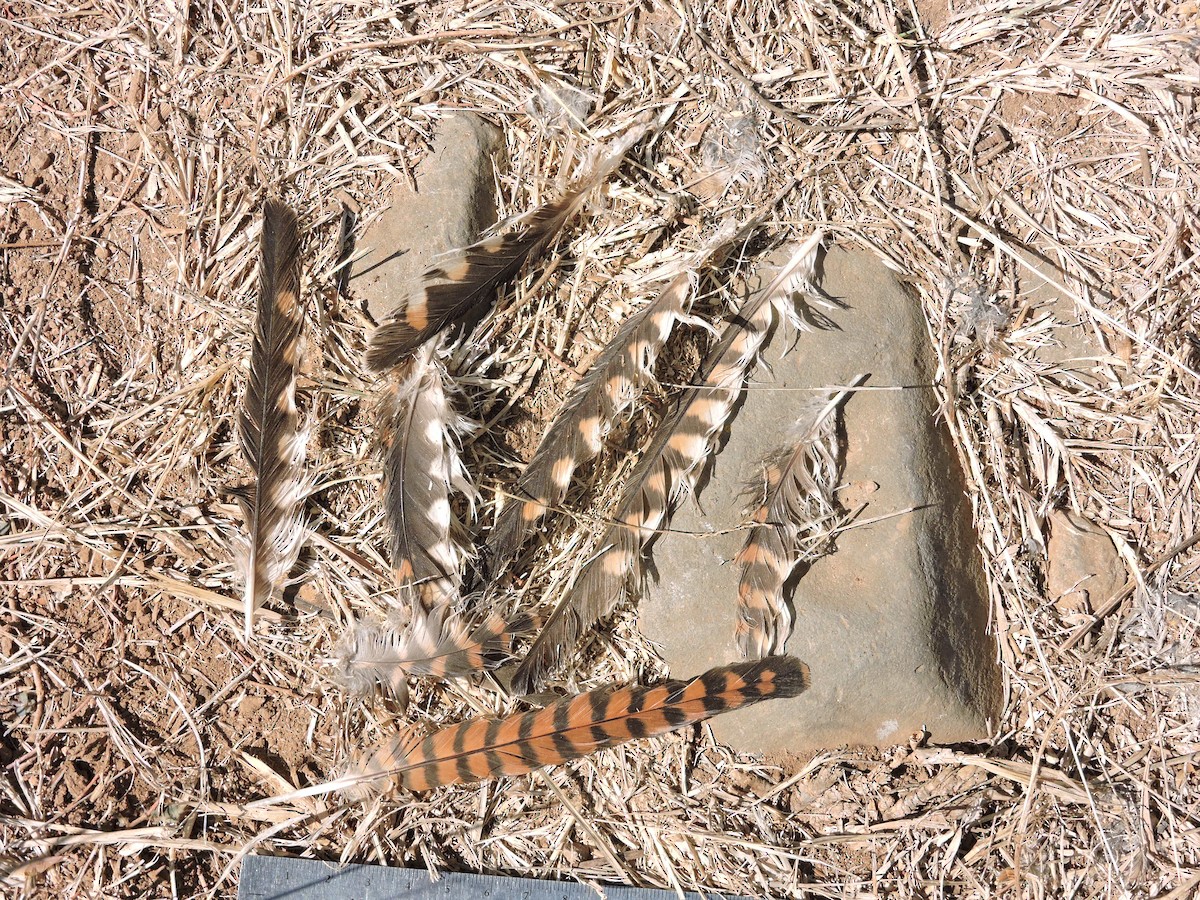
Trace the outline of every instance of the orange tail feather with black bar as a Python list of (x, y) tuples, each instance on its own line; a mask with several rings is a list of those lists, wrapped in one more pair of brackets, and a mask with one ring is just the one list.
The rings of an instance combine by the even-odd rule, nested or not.
[(543, 709), (497, 718), (479, 718), (444, 728), (426, 736), (411, 732), (383, 743), (354, 766), (352, 774), (334, 784), (362, 794), (382, 790), (394, 782), (411, 791), (523, 774), (545, 766), (556, 765), (639, 738), (658, 736), (766, 699), (795, 697), (807, 688), (810, 679), (807, 666), (793, 657), (778, 656), (715, 668), (689, 681), (669, 681), (655, 686), (607, 688), (566, 698)]
[(260, 255), (260, 280), (256, 328), (251, 357), (250, 376), (239, 419), (241, 448), (255, 477), (250, 487), (238, 491), (246, 514), (246, 534), (238, 538), (234, 551), (244, 584), (245, 636), (250, 637), (255, 610), (281, 591), (298, 556), (303, 535), (300, 507), (306, 487), (302, 467), (308, 435), (299, 427), (295, 391), (303, 337), (303, 314), (299, 299), (301, 277), (298, 222), (294, 212), (282, 202), (270, 200), (264, 205)]

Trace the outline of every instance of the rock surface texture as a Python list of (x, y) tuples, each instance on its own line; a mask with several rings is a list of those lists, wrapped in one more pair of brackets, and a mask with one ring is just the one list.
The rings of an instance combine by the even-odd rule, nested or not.
[(981, 563), (960, 467), (948, 433), (939, 420), (932, 353), (919, 304), (873, 256), (834, 249), (823, 261), (821, 285), (846, 307), (829, 314), (836, 328), (800, 334), (776, 333), (767, 352), (768, 367), (759, 366), (698, 504), (686, 500), (651, 550), (659, 582), (649, 584), (639, 618), (644, 633), (662, 646), (674, 678), (692, 675), (735, 658), (733, 630), (739, 570), (732, 562), (743, 541), (744, 487), (761, 479), (762, 459), (780, 444), (814, 389), (848, 384), (856, 374), (869, 373), (868, 389), (851, 395), (843, 406), (845, 468), (838, 500), (848, 510), (867, 502), (856, 526), (837, 536), (835, 552), (817, 561), (797, 582), (793, 600), (796, 625), (785, 649), (810, 664), (813, 687), (796, 699), (731, 714), (712, 722), (719, 739), (738, 749), (776, 753), (860, 744), (884, 746), (902, 742), (925, 727), (937, 743), (986, 739), (1000, 712), (1001, 689), (995, 642), (987, 633), (988, 609)]
[(369, 225), (359, 245), (367, 254), (356, 262), (352, 284), (357, 295), (364, 300), (372, 317), (378, 322), (394, 309), (437, 255), (473, 243), (496, 219), (494, 192), (494, 159), (503, 147), (501, 132), (476, 114), (459, 111), (442, 120), (436, 132), (433, 152), (417, 166), (417, 191), (402, 181), (393, 190), (390, 207)]
[(1048, 560), (1047, 567), (1046, 594), (1063, 614), (1092, 612), (1107, 601), (1124, 587), (1126, 571), (1111, 537), (1101, 526), (1084, 517), (1065, 510), (1057, 510), (1050, 517), (1050, 535), (1047, 551)]

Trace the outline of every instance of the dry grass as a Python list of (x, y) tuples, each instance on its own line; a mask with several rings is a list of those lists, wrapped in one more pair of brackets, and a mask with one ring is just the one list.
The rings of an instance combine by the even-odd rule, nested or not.
[[(1186, 898), (1200, 889), (1197, 486), (1200, 346), (1196, 4), (1073, 0), (996, 0), (951, 11), (929, 0), (724, 4), (477, 2), (423, 4), (59, 3), (7, 3), (0, 24), (0, 622), (0, 873), (13, 896), (230, 896), (241, 854), (252, 849), (351, 860), (791, 896)], [(826, 229), (836, 241), (872, 247), (908, 279), (927, 309), (948, 420), (971, 480), (1007, 693), (1000, 733), (988, 746), (825, 752), (789, 773), (729, 754), (703, 732), (623, 748), (542, 775), (356, 808), (325, 801), (261, 810), (245, 804), (320, 779), (395, 718), (386, 707), (349, 703), (320, 665), (347, 619), (386, 608), (389, 584), (372, 446), (371, 385), (362, 381), (363, 314), (334, 288), (343, 200), (373, 215), (394, 179), (409, 177), (444, 109), (476, 108), (504, 127), (511, 163), (499, 182), (505, 209), (519, 212), (544, 195), (605, 136), (642, 111), (676, 104), (667, 125), (575, 229), (551, 275), (517, 289), (493, 328), (485, 375), (465, 387), (486, 427), (464, 450), (492, 499), (581, 365), (624, 312), (653, 291), (652, 275), (794, 176), (800, 181), (767, 231), (778, 237)], [(274, 613), (251, 647), (240, 643), (225, 533), (237, 516), (221, 489), (242, 472), (230, 424), (249, 352), (257, 207), (273, 191), (301, 210), (314, 336), (308, 396), (318, 427), (310, 577), (298, 595), (299, 618)], [(1096, 615), (1063, 616), (1043, 594), (1046, 515), (1064, 505), (1104, 524), (1124, 549), (1130, 585)], [(620, 467), (610, 461), (522, 585), (495, 598), (508, 608), (551, 600), (567, 582)], [(588, 644), (575, 684), (655, 674), (660, 666), (625, 618)], [(418, 685), (410, 715), (442, 723), (507, 703), (491, 686)], [(1073, 364), (1052, 346), (1071, 333), (1092, 349)], [(1038, 292), (1031, 265), (1055, 284)]]

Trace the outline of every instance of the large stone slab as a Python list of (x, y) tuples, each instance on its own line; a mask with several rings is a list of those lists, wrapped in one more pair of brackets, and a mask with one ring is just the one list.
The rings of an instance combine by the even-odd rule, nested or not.
[(358, 246), (368, 252), (356, 262), (352, 284), (373, 318), (378, 322), (393, 310), (436, 256), (477, 241), (482, 231), (495, 222), (494, 160), (502, 147), (502, 136), (499, 130), (474, 113), (460, 111), (448, 116), (438, 125), (432, 153), (417, 164), (415, 193), (407, 182), (400, 181), (393, 190), (390, 206), (369, 225)]
[(809, 663), (812, 688), (797, 699), (763, 704), (712, 720), (718, 738), (738, 749), (778, 753), (848, 745), (887, 745), (902, 742), (924, 726), (939, 743), (984, 739), (994, 727), (1001, 698), (996, 646), (986, 631), (988, 615), (982, 568), (961, 471), (947, 432), (938, 419), (931, 347), (918, 303), (874, 257), (835, 249), (824, 259), (822, 286), (847, 307), (830, 314), (838, 329), (801, 334), (794, 350), (783, 356), (790, 335), (777, 333), (766, 353), (771, 372), (760, 367), (698, 503), (685, 502), (653, 548), (653, 565), (660, 577), (640, 606), (642, 631), (661, 645), (674, 677), (689, 676), (737, 658), (733, 638), (738, 569), (731, 561), (744, 541), (744, 532), (723, 533), (743, 522), (744, 485), (760, 480), (762, 458), (781, 443), (814, 388), (848, 384), (855, 375), (870, 372), (870, 388), (899, 387), (856, 392), (844, 404), (845, 507), (870, 502), (858, 520), (877, 520), (839, 535), (836, 552), (817, 561), (799, 581), (794, 594), (795, 627), (786, 650)]

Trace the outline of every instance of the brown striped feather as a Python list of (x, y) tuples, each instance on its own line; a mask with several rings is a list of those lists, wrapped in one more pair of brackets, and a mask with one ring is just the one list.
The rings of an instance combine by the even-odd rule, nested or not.
[(603, 440), (623, 413), (629, 409), (651, 381), (658, 356), (677, 322), (688, 318), (700, 271), (718, 266), (780, 200), (781, 193), (762, 206), (741, 229), (723, 228), (694, 255), (681, 272), (666, 285), (655, 300), (625, 321), (573, 389), (551, 424), (487, 539), (487, 563), (493, 577), (520, 552), (526, 538), (549, 510), (562, 504), (574, 473), (599, 453)]
[(446, 785), (470, 783), (501, 776), (517, 776), (545, 766), (558, 765), (634, 739), (658, 736), (765, 699), (795, 697), (809, 686), (808, 667), (793, 657), (779, 656), (715, 668), (691, 680), (674, 680), (650, 687), (628, 686), (602, 689), (565, 698), (543, 709), (497, 718), (472, 719), (422, 736), (410, 730), (366, 753), (351, 767), (351, 774), (331, 786), (348, 788), (360, 795), (381, 790), (394, 783), (414, 792)]
[(303, 341), (303, 312), (300, 300), (299, 226), (294, 212), (281, 202), (270, 200), (264, 204), (260, 245), (259, 294), (249, 379), (238, 420), (241, 447), (253, 474), (252, 484), (240, 492), (246, 514), (246, 533), (237, 539), (234, 553), (244, 586), (245, 638), (250, 639), (255, 611), (281, 592), (298, 557), (304, 532), (300, 506), (308, 486), (302, 469), (308, 435), (300, 428), (296, 404), (296, 382)]
[(489, 571), (495, 576), (521, 549), (527, 537), (548, 510), (562, 503), (575, 471), (599, 453), (602, 442), (620, 414), (634, 402), (651, 379), (656, 358), (676, 322), (685, 315), (693, 294), (693, 274), (690, 270), (675, 277), (651, 304), (626, 321), (575, 387), (556, 416), (490, 532), (487, 543)]
[(852, 388), (861, 383), (867, 376), (858, 376), (849, 389), (817, 398), (818, 406), (803, 413), (795, 425), (789, 444), (764, 461), (764, 483), (757, 488), (762, 499), (751, 515), (753, 526), (742, 549), (734, 560), (742, 569), (738, 588), (735, 639), (742, 658), (754, 659), (782, 652), (791, 631), (791, 614), (784, 595), (785, 586), (798, 565), (819, 555), (828, 538), (837, 512), (834, 494), (839, 476), (835, 410)]
[(541, 254), (583, 204), (589, 192), (602, 181), (620, 164), (630, 147), (646, 133), (648, 126), (638, 126), (617, 141), (614, 149), (568, 193), (508, 223), (511, 230), (489, 236), (470, 246), (452, 252), (422, 273), (422, 285), (413, 290), (403, 303), (369, 336), (365, 365), (376, 373), (402, 363), (419, 346), (446, 329), (470, 330), (490, 309), (499, 290), (518, 276), (527, 262)]
[(693, 487), (770, 332), (777, 308), (790, 298), (797, 283), (810, 275), (820, 237), (819, 233), (805, 242), (766, 287), (754, 293), (744, 302), (707, 357), (696, 382), (684, 390), (666, 419), (660, 424), (647, 451), (630, 476), (617, 507), (613, 522), (600, 540), (598, 553), (583, 569), (571, 590), (556, 606), (513, 678), (513, 690), (528, 693), (540, 686), (551, 668), (559, 664), (583, 633), (616, 607), (640, 579), (643, 549), (669, 515), (673, 504)]
[(403, 701), (407, 692), (407, 676), (427, 676), (445, 680), (494, 669), (510, 659), (515, 638), (532, 627), (528, 618), (520, 618), (510, 623), (496, 613), (489, 614), (476, 624), (451, 613), (448, 604), (427, 611), (418, 607), (409, 623), (402, 630), (385, 623), (358, 625), (351, 629), (335, 650), (335, 679), (354, 694), (365, 696), (379, 687)]
[(457, 437), (469, 426), (453, 409), (447, 394), (447, 376), (438, 358), (440, 342), (434, 341), (420, 349), (402, 370), (400, 379), (390, 387), (383, 404), (381, 438), (384, 467), (384, 509), (392, 532), (391, 559), (397, 583), (412, 601), (418, 601), (427, 609), (455, 600), (460, 582), (463, 556), (462, 526), (452, 514), (451, 492), (465, 494), (472, 502), (477, 494), (457, 450)]

